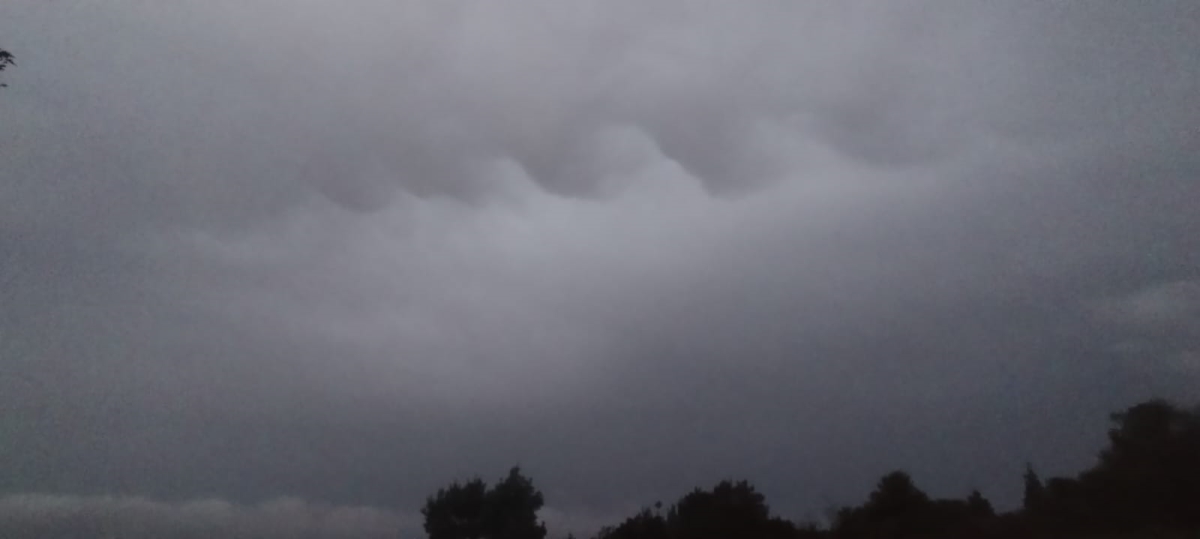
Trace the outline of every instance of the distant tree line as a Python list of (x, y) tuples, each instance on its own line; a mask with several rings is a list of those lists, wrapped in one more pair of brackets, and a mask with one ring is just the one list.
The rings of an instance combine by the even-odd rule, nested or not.
[[(1023, 507), (1001, 514), (976, 490), (961, 499), (934, 499), (919, 489), (905, 471), (894, 471), (882, 477), (862, 505), (840, 508), (828, 526), (793, 522), (772, 514), (764, 496), (746, 481), (722, 481), (709, 490), (696, 488), (665, 509), (660, 502), (598, 532), (594, 539), (888, 539), (911, 538), (945, 539), (1153, 538), (1200, 538), (1200, 409), (1185, 409), (1162, 400), (1150, 400), (1111, 416), (1113, 427), (1095, 465), (1076, 476), (1041, 479), (1031, 465), (1025, 469)], [(547, 531), (535, 514), (543, 506), (543, 495), (514, 467), (508, 476), (492, 487), (479, 479), (450, 485), (429, 498), (422, 511), (429, 539), (544, 539)]]

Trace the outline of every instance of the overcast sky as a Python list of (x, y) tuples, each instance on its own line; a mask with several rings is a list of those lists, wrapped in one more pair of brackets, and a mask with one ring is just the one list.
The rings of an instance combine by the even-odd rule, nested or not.
[(882, 473), (903, 467), (932, 495), (957, 496), (977, 487), (1003, 508), (1017, 503), (1025, 461), (1052, 475), (1086, 467), (1103, 442), (1107, 414), (1153, 395), (1195, 401), (1200, 394), (1200, 6), (1192, 1), (604, 1), (8, 0), (0, 3), (0, 46), (17, 55), (0, 96), (0, 500), (6, 537), (55, 525), (123, 526), (154, 537), (236, 528), (287, 537), (387, 536), (420, 527), (413, 515), (426, 495), (452, 479), (478, 474), (493, 480), (519, 462), (543, 490), (554, 529), (584, 531), (729, 476), (751, 479), (785, 517), (821, 517), (830, 506), (861, 501)]

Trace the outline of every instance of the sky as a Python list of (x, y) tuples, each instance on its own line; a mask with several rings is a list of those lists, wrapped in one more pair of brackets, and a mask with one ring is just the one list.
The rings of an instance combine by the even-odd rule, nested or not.
[(547, 495), (544, 515), (554, 533), (588, 533), (648, 505), (727, 478), (748, 478), (787, 518), (821, 519), (832, 506), (861, 502), (881, 474), (900, 467), (933, 496), (961, 496), (976, 487), (1002, 508), (1017, 505), (1026, 461), (1047, 475), (1073, 473), (1091, 464), (1113, 412), (1155, 395), (1194, 403), (1200, 395), (1200, 6), (1187, 0), (723, 2), (600, 0), (445, 1), (199, 0), (10, 0), (0, 4), (0, 46), (16, 55), (0, 94), (0, 526), (6, 537), (41, 537), (87, 527), (166, 538), (249, 529), (265, 537), (419, 537), (419, 504), (441, 485), (476, 475), (495, 480), (517, 463)]

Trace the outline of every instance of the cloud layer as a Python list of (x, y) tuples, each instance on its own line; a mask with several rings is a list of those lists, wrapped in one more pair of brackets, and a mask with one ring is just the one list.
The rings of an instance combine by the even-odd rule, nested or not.
[[(0, 456), (15, 471), (0, 479), (11, 510), (29, 491), (116, 498), (68, 498), (71, 505), (133, 504), (168, 520), (210, 507), (133, 502), (131, 498), (260, 500), (296, 496), (305, 515), (320, 503), (414, 510), (426, 494), (453, 478), (525, 465), (561, 515), (610, 515), (732, 475), (754, 480), (784, 515), (801, 517), (861, 496), (882, 472), (902, 466), (937, 496), (981, 488), (1003, 506), (1017, 500), (1021, 467), (1031, 459), (1053, 474), (1083, 467), (1102, 438), (1106, 413), (1151, 395), (1195, 396), (1197, 340), (1195, 289), (1200, 273), (1200, 148), (1194, 2), (850, 1), (827, 5), (769, 1), (703, 6), (678, 1), (381, 2), (261, 1), (111, 2), (51, 8), (31, 0), (0, 5), (0, 36), (20, 60), (0, 98), (0, 404), (7, 439)], [(269, 520), (270, 506), (244, 507), (231, 500), (219, 518)], [(397, 517), (372, 512), (367, 524)]]
[[(240, 504), (218, 499), (203, 499), (173, 502), (130, 496), (81, 496), (34, 494), (0, 496), (0, 534), (9, 539), (63, 539), (83, 536), (118, 537), (125, 539), (172, 539), (232, 537), (307, 539), (388, 539), (418, 537), (423, 534), (420, 516), (416, 511), (403, 512), (364, 506), (339, 506), (308, 502), (294, 498), (281, 498), (256, 504)], [(553, 508), (544, 508), (538, 514), (553, 536), (568, 534), (589, 536), (603, 526), (620, 519), (614, 515), (600, 516), (583, 511), (567, 514)]]
[(133, 497), (93, 497), (38, 495), (10, 495), (0, 499), (0, 533), (12, 539), (61, 538), (87, 536), (138, 539), (173, 539), (247, 536), (263, 538), (350, 539), (396, 538), (401, 531), (404, 537), (416, 536), (421, 525), (411, 517), (373, 508), (325, 506), (294, 499), (280, 499), (253, 506), (235, 505), (221, 499), (171, 503)]

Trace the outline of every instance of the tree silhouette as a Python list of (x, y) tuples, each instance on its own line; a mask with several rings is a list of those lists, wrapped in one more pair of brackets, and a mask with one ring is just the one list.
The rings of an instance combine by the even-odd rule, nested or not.
[(764, 496), (746, 481), (722, 481), (710, 491), (697, 489), (683, 497), (669, 512), (667, 521), (675, 536), (680, 539), (715, 539), (727, 537), (764, 537), (771, 520)]
[[(4, 49), (0, 49), (0, 73), (11, 66), (15, 66), (15, 58), (10, 52)], [(7, 87), (7, 84), (0, 82), (0, 88)]]
[(487, 485), (478, 477), (463, 484), (453, 483), (448, 487), (441, 489), (433, 496), (429, 498), (421, 512), (425, 519), (424, 528), (430, 539), (478, 539), (485, 537), (484, 520), (484, 512), (487, 490)]
[(671, 536), (668, 531), (666, 520), (663, 516), (648, 509), (643, 509), (616, 526), (607, 526), (601, 529), (597, 535), (598, 539), (667, 539)]
[(995, 516), (995, 512), (991, 503), (977, 490), (973, 490), (968, 496), (966, 502), (968, 513), (973, 518), (989, 518)]
[(1122, 528), (1141, 528), (1153, 523), (1175, 527), (1200, 527), (1200, 462), (1200, 414), (1182, 409), (1163, 400), (1151, 400), (1110, 416), (1115, 425), (1109, 432), (1109, 446), (1100, 453), (1099, 464), (1079, 477), (1089, 504), (1110, 526)]
[(1040, 478), (1033, 468), (1031, 464), (1027, 463), (1025, 473), (1023, 477), (1024, 482), (1023, 501), (1023, 509), (1030, 514), (1036, 513), (1041, 509), (1044, 502), (1045, 494), (1045, 488)]
[(531, 480), (521, 474), (519, 467), (513, 467), (505, 479), (488, 490), (485, 500), (484, 521), (488, 539), (543, 539), (547, 533), (544, 524), (537, 519), (537, 512), (544, 504), (543, 495), (533, 485)]
[(597, 539), (712, 539), (733, 537), (748, 539), (794, 539), (824, 536), (814, 526), (799, 528), (788, 520), (772, 516), (763, 496), (747, 481), (726, 481), (719, 483), (710, 490), (698, 488), (687, 494), (670, 507), (665, 516), (658, 511), (662, 503), (655, 503), (655, 509), (644, 508), (618, 525), (602, 528)]
[(1055, 477), (1042, 483), (1030, 466), (1026, 471), (1024, 510), (1028, 525), (1052, 533), (1064, 534), (1130, 532), (1158, 529), (1179, 530), (1200, 530), (1200, 461), (1200, 414), (1182, 409), (1162, 400), (1151, 400), (1110, 416), (1115, 425), (1108, 433), (1109, 445), (1101, 451), (1096, 465), (1074, 477)]
[(901, 470), (883, 476), (862, 506), (845, 508), (838, 512), (832, 532), (838, 537), (902, 538), (907, 537), (947, 538), (988, 536), (995, 527), (996, 514), (990, 502), (979, 491), (972, 491), (963, 499), (932, 499), (915, 485), (909, 475)]
[(505, 478), (490, 489), (482, 479), (476, 478), (462, 484), (455, 482), (428, 498), (421, 512), (424, 517), (424, 529), (430, 539), (543, 539), (547, 533), (544, 524), (538, 521), (536, 513), (544, 503), (542, 494), (533, 486), (532, 481), (521, 474), (519, 468), (513, 467)]
[(933, 506), (929, 497), (915, 486), (910, 476), (902, 471), (894, 471), (882, 477), (864, 505), (858, 508), (844, 510), (839, 516), (839, 527), (844, 533), (855, 534), (870, 533), (880, 537), (903, 537), (928, 532), (927, 525)]
[[(984, 495), (975, 489), (962, 498), (933, 499), (915, 485), (909, 474), (897, 470), (881, 477), (862, 505), (840, 508), (828, 530), (812, 525), (800, 526), (772, 514), (764, 496), (747, 481), (722, 481), (709, 490), (695, 488), (666, 509), (658, 502), (615, 525), (601, 528), (596, 539), (889, 539), (912, 538), (937, 539), (978, 538), (1001, 539), (1067, 537), (1124, 539), (1200, 537), (1200, 410), (1185, 410), (1162, 400), (1143, 402), (1111, 416), (1114, 425), (1095, 466), (1073, 477), (1041, 478), (1030, 463), (1025, 467), (1023, 509), (998, 515)], [(546, 530), (535, 514), (543, 506), (543, 496), (515, 467), (492, 488), (479, 479), (441, 489), (424, 505), (425, 529), (431, 539), (545, 539)]]
[(916, 487), (911, 478), (905, 471), (895, 471), (882, 477), (878, 483), (875, 491), (870, 494), (867, 506), (868, 512), (878, 518), (887, 518), (925, 509), (930, 503), (930, 499), (926, 494)]

